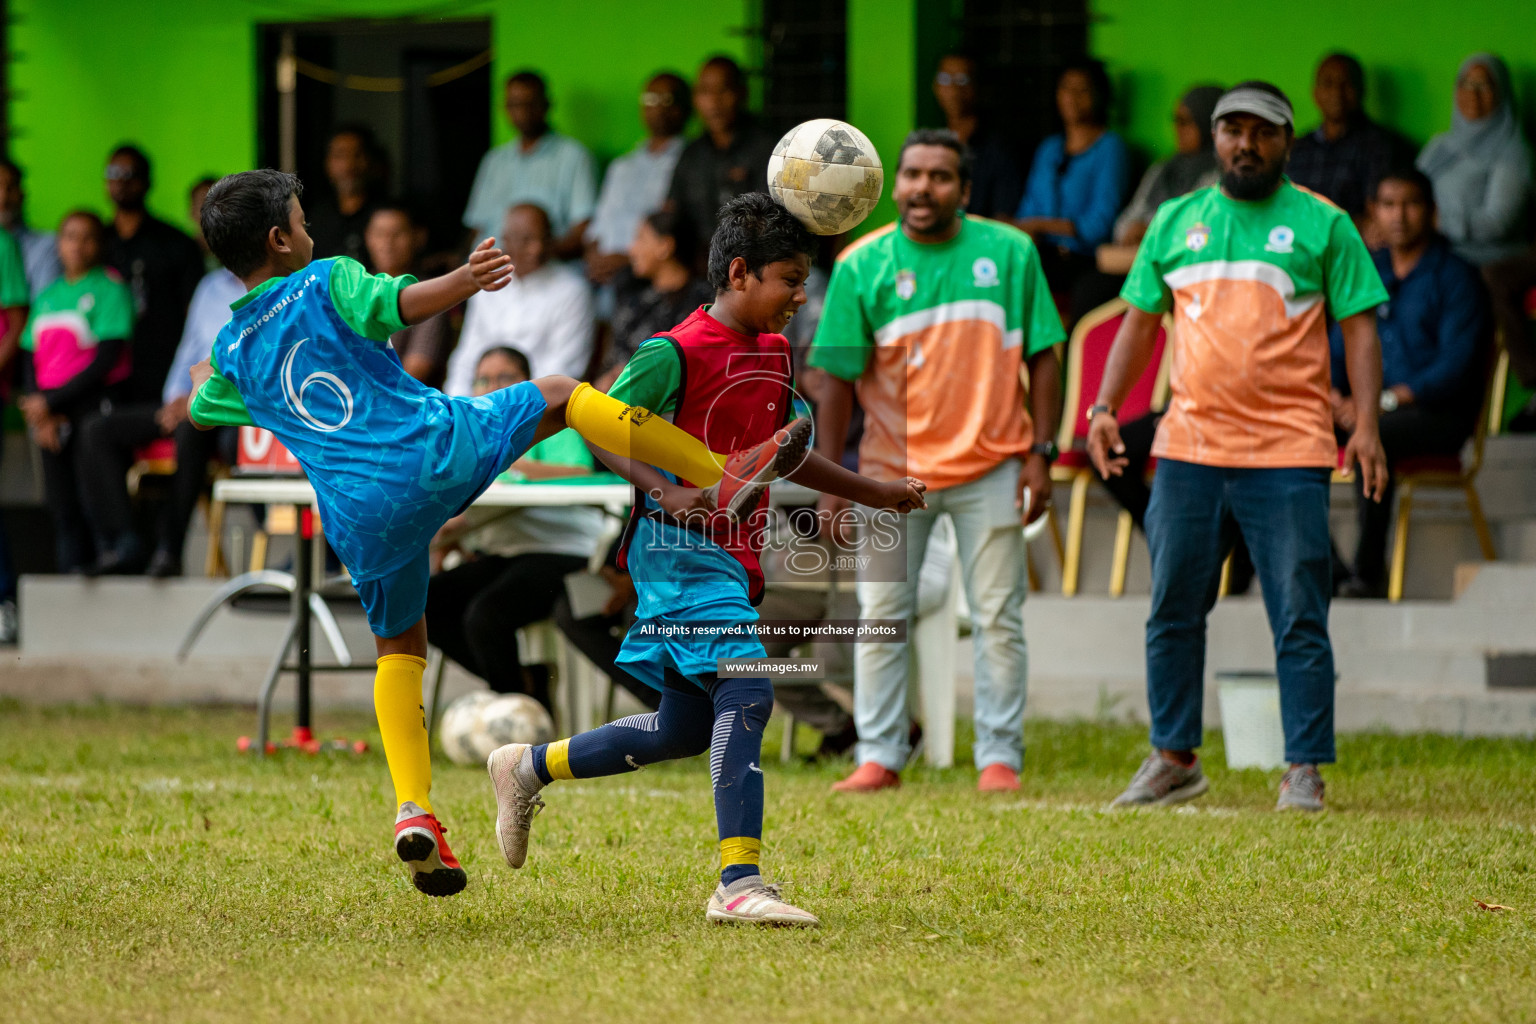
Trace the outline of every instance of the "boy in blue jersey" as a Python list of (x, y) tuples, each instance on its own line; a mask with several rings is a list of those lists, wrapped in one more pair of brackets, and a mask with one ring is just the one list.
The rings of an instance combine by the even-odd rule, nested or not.
[(253, 424), (271, 430), (300, 462), (314, 487), (328, 539), (351, 574), (377, 641), (375, 705), (396, 797), (395, 849), (419, 890), (433, 896), (452, 895), (467, 884), (429, 801), (430, 755), (420, 698), (427, 646), (424, 616), (431, 540), (442, 523), (465, 508), (529, 446), (569, 426), (595, 442), (709, 488), (683, 488), (625, 457), (613, 465), (672, 512), (703, 508), (735, 509), (751, 503), (781, 468), (799, 460), (786, 431), (751, 450), (722, 458), (668, 422), (563, 377), (543, 378), (477, 398), (449, 398), (408, 376), (388, 342), (392, 333), (454, 307), (478, 290), (499, 290), (510, 281), (511, 261), (486, 239), (460, 268), (430, 281), (370, 274), (347, 257), (313, 262), (296, 176), (263, 169), (225, 177), (208, 192), (200, 219), (211, 249), (248, 289), (215, 342), (210, 359), (194, 368), (189, 417), (198, 427)]
[[(498, 801), (497, 835), (506, 861), (516, 869), (525, 863), (531, 818), (544, 806), (539, 791), (554, 781), (613, 775), (709, 750), (722, 871), (705, 911), (709, 922), (815, 927), (817, 917), (788, 903), (759, 873), (764, 791), (760, 758), (762, 733), (773, 707), (773, 690), (767, 679), (720, 676), (721, 662), (765, 657), (764, 647), (749, 629), (764, 583), (760, 564), (766, 500), (758, 497), (737, 522), (715, 515), (677, 515), (654, 500), (638, 501), (622, 550), (639, 597), (636, 620), (617, 659), (629, 672), (663, 692), (659, 708), (555, 743), (505, 745), (492, 754), (488, 765)], [(710, 248), (709, 275), (717, 300), (638, 348), (609, 394), (667, 417), (711, 448), (736, 448), (795, 430), (790, 348), (781, 331), (806, 299), (804, 287), (815, 242), (793, 216), (764, 193), (749, 193), (724, 204)], [(912, 478), (872, 481), (812, 453), (781, 474), (800, 484), (841, 496), (870, 508), (905, 512), (924, 507), (924, 484)]]

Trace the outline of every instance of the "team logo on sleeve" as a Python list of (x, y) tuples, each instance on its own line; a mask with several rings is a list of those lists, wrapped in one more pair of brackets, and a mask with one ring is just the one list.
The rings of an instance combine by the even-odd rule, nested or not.
[(895, 290), (899, 299), (906, 300), (911, 299), (915, 293), (916, 287), (915, 273), (910, 270), (901, 270), (896, 273)]
[[(286, 404), (300, 419), (313, 429), (324, 432), (333, 432), (345, 427), (352, 417), (354, 407), (353, 396), (347, 385), (333, 373), (322, 371), (315, 371), (306, 376), (298, 387), (294, 388), (293, 369), (295, 360), (301, 346), (311, 339), (305, 338), (294, 345), (284, 360), (282, 368), (282, 387)], [(318, 418), (304, 405), (304, 395), (313, 387), (318, 387), (332, 396), (341, 406), (341, 417), (337, 422), (329, 423)]]
[(1000, 284), (998, 267), (993, 259), (984, 256), (975, 260), (973, 264), (973, 282), (975, 287), (982, 288), (996, 287)]
[(1193, 252), (1199, 252), (1208, 244), (1210, 237), (1210, 228), (1202, 223), (1198, 223), (1186, 230), (1185, 244), (1187, 249)]
[(1268, 252), (1280, 254), (1292, 254), (1295, 235), (1293, 229), (1287, 226), (1282, 225), (1274, 227), (1269, 233), (1264, 249)]

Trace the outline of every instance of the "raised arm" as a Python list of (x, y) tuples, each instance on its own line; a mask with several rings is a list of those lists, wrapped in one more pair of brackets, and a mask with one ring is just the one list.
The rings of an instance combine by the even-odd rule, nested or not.
[(420, 323), (465, 301), (477, 291), (498, 291), (510, 283), (513, 267), (511, 258), (495, 247), (495, 238), (486, 238), (472, 251), (467, 262), (449, 273), (410, 285), (399, 292), (399, 315), (406, 324)]

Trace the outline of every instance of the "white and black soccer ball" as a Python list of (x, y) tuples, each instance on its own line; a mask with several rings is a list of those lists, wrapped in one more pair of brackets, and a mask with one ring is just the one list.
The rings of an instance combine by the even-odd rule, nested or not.
[(486, 750), (484, 754), (478, 753), (482, 745), (481, 711), (497, 698), (496, 694), (485, 691), (477, 691), (456, 699), (443, 711), (438, 728), (438, 740), (443, 751), (453, 763), (461, 765), (484, 764), (492, 748)]
[(555, 740), (555, 725), (547, 710), (534, 698), (521, 694), (507, 694), (496, 697), (480, 711), (481, 730), (489, 745), (480, 761), (485, 761), (494, 749), (509, 743), (539, 744)]
[(860, 130), (845, 122), (829, 119), (817, 119), (802, 123), (785, 134), (776, 146), (768, 163), (769, 193), (815, 235), (837, 235), (860, 224), (880, 198), (883, 187), (883, 168), (876, 148)]
[(438, 732), (441, 749), (454, 764), (469, 766), (483, 765), (495, 749), (509, 743), (544, 744), (555, 739), (555, 725), (548, 712), (533, 698), (520, 694), (501, 695), (480, 691), (460, 698), (448, 706), (442, 717)]

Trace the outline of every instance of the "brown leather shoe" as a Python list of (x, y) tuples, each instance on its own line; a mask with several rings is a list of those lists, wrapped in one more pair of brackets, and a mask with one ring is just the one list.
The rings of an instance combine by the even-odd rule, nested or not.
[(860, 765), (846, 778), (834, 784), (831, 788), (836, 792), (845, 792), (864, 793), (901, 787), (901, 780), (898, 774), (871, 760)]

